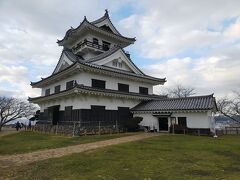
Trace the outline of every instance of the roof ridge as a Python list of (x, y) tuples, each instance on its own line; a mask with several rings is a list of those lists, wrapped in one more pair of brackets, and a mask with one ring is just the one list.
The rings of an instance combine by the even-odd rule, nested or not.
[(207, 95), (204, 95), (194, 96), (184, 97), (180, 97), (172, 98), (168, 97), (164, 99), (161, 100), (173, 100), (186, 99), (202, 98), (211, 97), (213, 97), (214, 93), (211, 94)]
[[(108, 19), (112, 25), (114, 29), (117, 33), (118, 34), (122, 36), (122, 35), (113, 24), (108, 13), (108, 11), (109, 10), (105, 9), (105, 12), (103, 16), (96, 20), (89, 23), (96, 25), (94, 24), (96, 24), (101, 22), (105, 20), (106, 19)], [(116, 34), (115, 32), (114, 34)]]
[(209, 95), (201, 96), (197, 96), (182, 98), (165, 98), (156, 100), (146, 101), (142, 102), (131, 109), (133, 111), (158, 111), (162, 112), (169, 111), (190, 110), (213, 110), (217, 109), (215, 98), (214, 99), (213, 94)]
[(100, 22), (106, 19), (107, 18), (109, 18), (108, 10), (106, 9), (105, 8), (105, 12), (103, 16), (95, 20), (90, 22), (91, 23), (95, 24)]

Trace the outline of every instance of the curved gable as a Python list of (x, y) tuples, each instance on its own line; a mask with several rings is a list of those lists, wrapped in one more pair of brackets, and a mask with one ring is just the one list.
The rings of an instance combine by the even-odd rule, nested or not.
[(54, 74), (68, 67), (72, 64), (74, 63), (68, 58), (68, 57), (65, 53), (64, 51), (63, 51), (60, 57), (56, 67), (55, 68), (53, 72), (53, 74)]
[(128, 58), (126, 54), (122, 49), (118, 49), (118, 50), (106, 57), (100, 60), (91, 63), (103, 66), (105, 66), (109, 67), (126, 71), (135, 73), (136, 74), (145, 74), (131, 61), (132, 60)]

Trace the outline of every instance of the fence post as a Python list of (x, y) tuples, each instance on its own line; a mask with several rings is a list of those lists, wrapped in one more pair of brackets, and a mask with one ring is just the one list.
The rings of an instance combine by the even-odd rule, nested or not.
[(118, 124), (116, 119), (116, 129), (117, 133), (119, 133), (118, 128)]
[(74, 123), (72, 135), (73, 137), (75, 134), (75, 121)]
[(58, 130), (58, 124), (57, 122), (56, 130), (55, 134), (56, 133), (57, 136)]
[(98, 130), (99, 128), (99, 135), (101, 135), (101, 121), (99, 121)]
[(200, 130), (198, 130), (198, 136), (200, 136)]

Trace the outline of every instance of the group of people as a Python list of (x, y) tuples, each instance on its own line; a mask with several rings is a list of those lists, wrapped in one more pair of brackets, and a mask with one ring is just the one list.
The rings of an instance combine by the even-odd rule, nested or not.
[(29, 121), (28, 126), (26, 124), (22, 123), (21, 124), (18, 120), (17, 123), (15, 125), (16, 130), (18, 131), (22, 128), (24, 128), (26, 131), (27, 127), (29, 129), (31, 129), (31, 121)]

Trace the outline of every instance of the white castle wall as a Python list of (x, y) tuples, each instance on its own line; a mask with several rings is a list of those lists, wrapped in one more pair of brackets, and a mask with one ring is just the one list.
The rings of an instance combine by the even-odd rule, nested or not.
[(65, 108), (65, 106), (73, 106), (73, 109), (91, 109), (91, 105), (94, 105), (105, 106), (107, 110), (117, 110), (119, 106), (120, 107), (127, 107), (131, 108), (137, 105), (137, 104), (141, 102), (138, 100), (132, 100), (120, 98), (96, 96), (91, 95), (91, 96), (79, 94), (74, 96), (64, 97), (64, 99), (60, 99), (54, 100), (39, 104), (40, 108), (41, 113), (42, 112), (48, 107), (56, 105), (60, 105), (60, 110), (64, 110)]
[(53, 94), (54, 92), (54, 87), (58, 85), (61, 85), (61, 91), (66, 89), (66, 82), (73, 80), (76, 80), (78, 84), (82, 84), (86, 86), (91, 86), (92, 80), (93, 79), (97, 79), (106, 81), (106, 89), (118, 90), (118, 83), (128, 84), (129, 86), (129, 91), (132, 92), (139, 93), (139, 86), (148, 88), (149, 94), (151, 94), (153, 93), (153, 89), (151, 84), (144, 83), (140, 83), (135, 81), (132, 81), (115, 77), (106, 76), (106, 75), (95, 74), (91, 74), (87, 72), (79, 72), (79, 73), (69, 77), (65, 79), (54, 83), (50, 85), (43, 88), (42, 89), (42, 94), (40, 95), (44, 96), (45, 94), (45, 90), (49, 88), (50, 88), (50, 94)]

